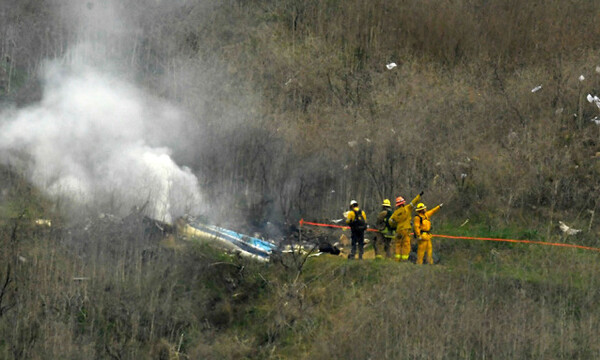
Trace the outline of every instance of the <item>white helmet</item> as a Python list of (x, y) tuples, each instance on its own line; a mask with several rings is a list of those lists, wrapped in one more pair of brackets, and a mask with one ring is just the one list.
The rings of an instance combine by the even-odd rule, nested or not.
[(351, 200), (350, 205), (351, 206), (358, 205), (358, 202), (355, 200)]

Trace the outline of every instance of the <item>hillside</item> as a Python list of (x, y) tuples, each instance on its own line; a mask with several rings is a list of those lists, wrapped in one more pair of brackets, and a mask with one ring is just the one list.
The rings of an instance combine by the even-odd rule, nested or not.
[(458, 358), (595, 358), (600, 350), (595, 335), (600, 317), (596, 304), (598, 263), (597, 254), (576, 250), (518, 245), (514, 246), (435, 241), (436, 252), (443, 257), (440, 265), (419, 267), (411, 264), (369, 260), (354, 262), (328, 255), (308, 259), (299, 272), (298, 263), (290, 259), (266, 265), (226, 255), (207, 247), (176, 240), (157, 242), (129, 222), (127, 231), (120, 231), (97, 220), (90, 231), (75, 227), (69, 232), (42, 231), (20, 224), (19, 228), (3, 226), (2, 291), (0, 306), (0, 354), (5, 359), (82, 358), (128, 359), (145, 358), (161, 359), (318, 358), (420, 358), (435, 359)]
[[(289, 255), (266, 264), (226, 254), (219, 250), (175, 236), (164, 236), (135, 213), (123, 219), (107, 215), (89, 218), (81, 223), (70, 223), (45, 209), (52, 205), (15, 175), (3, 184), (10, 190), (5, 196), (0, 234), (3, 251), (0, 258), (0, 357), (7, 359), (82, 358), (130, 359), (147, 358), (159, 359), (320, 358), (420, 358), (427, 359), (466, 358), (595, 358), (600, 351), (595, 335), (600, 319), (597, 303), (598, 252), (531, 245), (434, 239), (434, 250), (442, 262), (431, 267), (383, 260), (349, 261), (342, 257), (327, 255), (309, 258)], [(539, 238), (532, 229), (488, 229), (475, 224), (462, 226), (461, 234), (515, 238)], [(52, 227), (32, 221), (39, 214), (51, 215)], [(438, 228), (440, 233), (457, 232), (453, 226)]]
[[(434, 233), (571, 243), (600, 248), (599, 196), (600, 190), (600, 91), (600, 3), (587, 1), (309, 0), (172, 0), (114, 0), (58, 1), (11, 0), (0, 3), (0, 248), (0, 359), (239, 359), (243, 358), (310, 359), (600, 358), (596, 333), (600, 322), (597, 252), (545, 246), (441, 239), (432, 242), (442, 262), (431, 267), (382, 261), (350, 262), (334, 255), (309, 258), (289, 256), (263, 265), (187, 239), (161, 226), (187, 214), (246, 234), (258, 233), (275, 240), (293, 240), (300, 219), (324, 222), (339, 218), (351, 199), (357, 199), (372, 221), (384, 198), (411, 198), (423, 190), (426, 205), (446, 204), (434, 221)], [(559, 220), (583, 231), (569, 238), (559, 230)]]
[[(80, 62), (138, 84), (152, 96), (160, 96), (186, 112), (186, 123), (172, 127), (158, 144), (170, 147), (176, 163), (190, 167), (198, 178), (211, 214), (217, 219), (232, 215), (259, 224), (267, 220), (295, 222), (300, 216), (331, 217), (343, 210), (352, 197), (374, 212), (382, 198), (407, 197), (427, 189), (428, 201), (446, 203), (458, 217), (480, 216), (494, 225), (534, 221), (546, 226), (564, 214), (576, 219), (577, 214), (597, 208), (600, 128), (592, 121), (599, 109), (586, 101), (587, 94), (597, 95), (600, 79), (597, 49), (600, 30), (593, 16), (599, 5), (588, 1), (519, 2), (510, 0), (462, 2), (387, 2), (354, 0), (350, 2), (278, 1), (92, 2), (79, 5), (25, 2), (4, 5), (1, 33), (6, 45), (1, 48), (3, 99), (27, 105), (42, 96), (38, 76), (45, 59), (60, 59), (64, 65)], [(159, 127), (170, 119), (158, 118), (152, 127)], [(393, 61), (399, 65), (391, 71), (384, 66)]]

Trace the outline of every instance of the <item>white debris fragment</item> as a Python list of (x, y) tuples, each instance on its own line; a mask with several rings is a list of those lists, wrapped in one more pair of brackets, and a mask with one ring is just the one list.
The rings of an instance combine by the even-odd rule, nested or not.
[(348, 166), (347, 164), (343, 166), (343, 169), (346, 170), (349, 168), (349, 164)]
[(335, 190), (333, 189), (332, 188), (331, 193), (335, 193)]
[(393, 62), (392, 62), (388, 64), (387, 63), (386, 68), (389, 70), (391, 70), (397, 66), (397, 64)]
[(343, 221), (345, 219), (336, 219), (331, 221), (334, 223), (339, 223)]
[(355, 147), (358, 143), (357, 141), (353, 140), (354, 141), (349, 141), (348, 144), (350, 147)]
[(578, 79), (580, 80), (578, 81), (584, 81), (585, 79), (584, 75), (580, 75)]
[(600, 75), (600, 66), (596, 66), (595, 70), (597, 74), (598, 72)]
[(368, 138), (364, 138), (367, 143), (370, 143), (372, 141)]
[(598, 108), (600, 109), (600, 99), (599, 97), (595, 95), (593, 96), (590, 94), (589, 93), (586, 97), (587, 101), (590, 103), (595, 103)]
[(531, 91), (533, 93), (537, 92), (542, 89), (542, 85), (538, 85), (534, 87)]
[(559, 227), (562, 232), (569, 236), (571, 235), (575, 235), (582, 231), (583, 230), (577, 229), (575, 229), (568, 226), (563, 222), (561, 221), (559, 221)]
[(462, 173), (461, 175), (461, 179), (465, 179), (467, 176), (467, 174), (466, 173)]
[(555, 110), (555, 114), (557, 115), (561, 114), (564, 110), (564, 108), (560, 107), (562, 108), (558, 108)]
[(599, 126), (600, 126), (600, 117), (599, 119), (597, 115), (596, 117), (595, 117), (589, 121), (596, 123), (595, 124)]
[(588, 93), (586, 98), (589, 103), (592, 103), (594, 101), (594, 97), (590, 94), (589, 95)]

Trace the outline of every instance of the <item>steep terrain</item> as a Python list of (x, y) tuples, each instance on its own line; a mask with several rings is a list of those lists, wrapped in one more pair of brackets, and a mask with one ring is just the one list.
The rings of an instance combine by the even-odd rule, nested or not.
[[(600, 95), (600, 3), (587, 1), (448, 0), (248, 1), (197, 0), (179, 1), (55, 1), (11, 0), (0, 3), (0, 249), (0, 359), (59, 359), (388, 358), (392, 359), (519, 358), (599, 358), (598, 252), (520, 244), (433, 239), (440, 265), (422, 267), (385, 261), (352, 262), (333, 256), (310, 258), (289, 256), (264, 265), (186, 240), (147, 221), (147, 215), (166, 218), (192, 211), (204, 221), (248, 233), (261, 232), (277, 238), (293, 236), (300, 218), (327, 221), (340, 218), (350, 199), (357, 199), (372, 220), (384, 198), (408, 197), (425, 190), (425, 204), (446, 203), (433, 228), (438, 233), (576, 243), (599, 248), (600, 141), (599, 110), (592, 97)], [(583, 231), (568, 237), (559, 228), (560, 221)]]

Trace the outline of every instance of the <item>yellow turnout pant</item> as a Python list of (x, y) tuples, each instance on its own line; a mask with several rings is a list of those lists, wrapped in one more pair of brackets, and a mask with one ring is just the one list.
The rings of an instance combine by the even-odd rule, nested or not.
[(410, 249), (410, 238), (408, 229), (402, 229), (404, 230), (397, 231), (395, 239), (395, 261), (407, 261), (409, 257)]
[(431, 234), (427, 233), (421, 233), (421, 238), (422, 239), (418, 240), (417, 259), (416, 264), (423, 264), (424, 255), (427, 253), (427, 261), (429, 264), (433, 264), (432, 251), (432, 244), (431, 240), (432, 238)]

